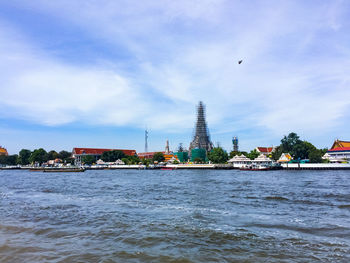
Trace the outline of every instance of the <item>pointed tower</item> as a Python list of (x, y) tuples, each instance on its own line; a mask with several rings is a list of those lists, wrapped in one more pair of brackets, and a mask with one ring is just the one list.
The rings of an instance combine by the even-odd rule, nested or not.
[(145, 152), (148, 152), (148, 131), (146, 128), (145, 133)]
[(191, 150), (196, 148), (201, 149), (205, 149), (207, 152), (212, 150), (213, 146), (212, 142), (210, 141), (209, 130), (208, 130), (205, 118), (205, 107), (201, 101), (200, 101), (198, 106), (197, 109), (197, 120), (195, 128), (195, 132), (193, 140), (190, 144), (189, 151), (191, 154)]
[(170, 152), (169, 143), (168, 138), (166, 141), (165, 154), (169, 154)]

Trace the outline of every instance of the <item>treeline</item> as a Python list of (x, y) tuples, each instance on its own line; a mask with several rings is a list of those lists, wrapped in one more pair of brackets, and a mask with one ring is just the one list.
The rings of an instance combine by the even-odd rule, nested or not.
[[(277, 161), (283, 153), (288, 153), (292, 156), (294, 160), (298, 161), (299, 160), (308, 159), (312, 163), (317, 163), (328, 162), (321, 157), (327, 152), (328, 148), (319, 149), (309, 142), (301, 140), (299, 136), (293, 132), (288, 135), (289, 136), (284, 136), (281, 141), (281, 143), (269, 157), (274, 160)], [(244, 155), (252, 160), (260, 155), (255, 149), (248, 153), (246, 152), (235, 152), (233, 150), (230, 154), (231, 158), (236, 155)]]
[(44, 148), (40, 148), (38, 149), (33, 150), (35, 151), (31, 151), (27, 149), (23, 149), (17, 154), (5, 156), (0, 156), (0, 164), (7, 165), (25, 165), (37, 163), (41, 164), (46, 162), (49, 160), (61, 159), (63, 163), (73, 163), (73, 159), (71, 157), (71, 152), (65, 151), (55, 152), (57, 151), (52, 150), (48, 152), (43, 149)]
[[(307, 159), (312, 163), (316, 163), (327, 162), (321, 158), (327, 152), (328, 148), (321, 149), (317, 149), (314, 145), (307, 141), (303, 141), (296, 133), (293, 132), (282, 138), (281, 143), (269, 157), (274, 160), (278, 160), (282, 153), (290, 153), (294, 160), (300, 160)], [(42, 148), (31, 151), (23, 148), (18, 155), (0, 156), (0, 164), (7, 165), (26, 165), (36, 163), (42, 164), (50, 160), (60, 159), (65, 163), (74, 163), (70, 153), (72, 152), (64, 151), (57, 152), (53, 150), (47, 152)], [(161, 162), (165, 160), (164, 155), (160, 152), (155, 154), (152, 160), (144, 159), (140, 159), (137, 155), (133, 156), (127, 156), (121, 151), (115, 150), (102, 153), (101, 159), (106, 162), (114, 162), (117, 160), (121, 160), (126, 164), (137, 164), (141, 162), (144, 164), (148, 164), (152, 162)], [(259, 152), (255, 149), (249, 152), (240, 151), (240, 152), (231, 151), (229, 155), (225, 150), (220, 147), (215, 147), (212, 151), (207, 154), (208, 160), (214, 163), (226, 163), (229, 159), (236, 155), (243, 155), (252, 160), (259, 156)], [(82, 158), (82, 163), (90, 165), (96, 162), (96, 160), (94, 156), (87, 155)], [(206, 161), (200, 158), (198, 158), (193, 162), (202, 163)]]
[[(101, 156), (101, 160), (105, 162), (114, 162), (118, 160), (120, 160), (124, 162), (124, 164), (129, 165), (137, 164), (141, 163), (147, 165), (151, 163), (157, 162), (161, 162), (165, 160), (163, 153), (159, 152), (154, 154), (153, 158), (152, 160), (146, 159), (141, 159), (136, 155), (130, 156), (126, 155), (123, 151), (118, 150), (114, 150), (112, 151), (108, 151), (104, 152)], [(91, 165), (95, 163), (96, 163), (96, 161), (95, 157), (90, 155), (87, 155), (82, 157), (82, 163), (84, 164)]]
[[(104, 162), (114, 162), (118, 160), (122, 160), (125, 164), (131, 165), (134, 164), (138, 164), (140, 161), (139, 157), (136, 155), (130, 156), (126, 155), (123, 151), (118, 150), (115, 150), (111, 151), (107, 151), (102, 153), (101, 158)], [(88, 155), (86, 155), (82, 157), (82, 163), (84, 164), (91, 165), (97, 162), (94, 156)]]

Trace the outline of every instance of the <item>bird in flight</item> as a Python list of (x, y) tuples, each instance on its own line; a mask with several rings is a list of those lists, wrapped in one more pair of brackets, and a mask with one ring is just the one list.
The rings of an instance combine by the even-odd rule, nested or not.
[(243, 60), (239, 60), (238, 63), (239, 64), (241, 64)]

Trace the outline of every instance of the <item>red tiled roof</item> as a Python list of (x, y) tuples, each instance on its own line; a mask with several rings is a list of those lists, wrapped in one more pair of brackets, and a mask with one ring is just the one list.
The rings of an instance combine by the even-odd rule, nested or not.
[(274, 147), (257, 147), (260, 152), (264, 153), (268, 153), (272, 152), (273, 148)]
[(85, 154), (98, 155), (102, 155), (103, 153), (104, 152), (109, 151), (116, 150), (124, 152), (124, 154), (131, 156), (136, 154), (136, 150), (132, 150), (118, 149), (109, 149), (91, 148), (73, 148), (73, 154), (80, 154), (78, 155)]
[(339, 147), (332, 149), (328, 150), (328, 152), (332, 152), (345, 151), (350, 151), (350, 147)]

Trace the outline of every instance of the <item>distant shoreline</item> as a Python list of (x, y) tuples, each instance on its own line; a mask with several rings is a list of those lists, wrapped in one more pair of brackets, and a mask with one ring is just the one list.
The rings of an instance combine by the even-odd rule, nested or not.
[[(146, 170), (158, 170), (162, 169), (171, 170), (191, 170), (195, 169), (202, 170), (237, 170), (240, 168), (227, 164), (181, 164), (177, 165), (168, 165), (147, 167), (144, 165), (122, 165), (100, 166), (84, 167), (85, 170), (119, 170), (123, 169)], [(286, 170), (350, 170), (350, 164), (334, 163), (294, 163), (287, 163), (281, 165), (281, 169)], [(68, 167), (41, 167), (19, 166), (6, 166), (4, 167), (0, 167), (0, 170), (32, 170), (39, 171), (50, 170), (59, 172), (62, 171), (76, 169), (81, 168), (72, 166)]]

